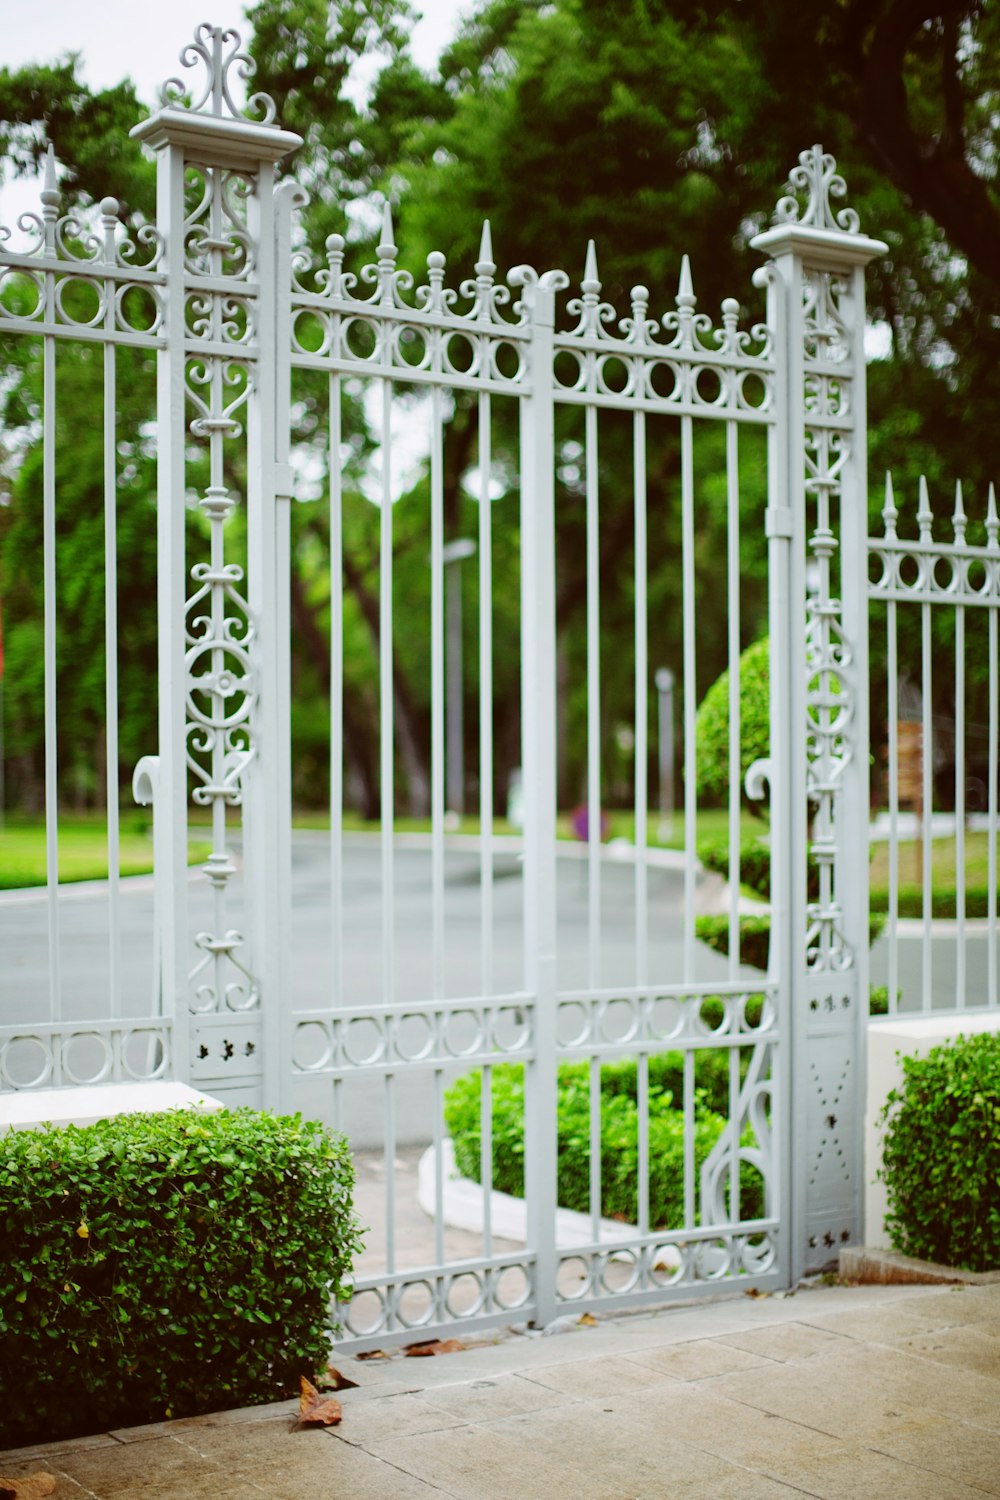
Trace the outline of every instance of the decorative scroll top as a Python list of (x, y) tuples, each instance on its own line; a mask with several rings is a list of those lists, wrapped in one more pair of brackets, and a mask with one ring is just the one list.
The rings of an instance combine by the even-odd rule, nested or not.
[(257, 69), (249, 55), (241, 49), (241, 37), (235, 30), (202, 23), (195, 29), (194, 38), (180, 53), (179, 58), (182, 68), (194, 68), (203, 62), (207, 74), (200, 93), (190, 103), (186, 101), (190, 91), (180, 77), (168, 78), (161, 87), (159, 98), (163, 106), (190, 112), (238, 119), (253, 118), (257, 124), (270, 125), (275, 122), (276, 107), (271, 97), (264, 93), (255, 93), (248, 98), (245, 110), (238, 109), (231, 92), (232, 74), (249, 81)]
[[(791, 171), (786, 186), (790, 192), (778, 201), (773, 218), (776, 224), (793, 224), (854, 234), (860, 233), (859, 215), (853, 208), (832, 209), (830, 198), (846, 197), (846, 184), (836, 169), (836, 159), (818, 144), (799, 154), (799, 165)], [(798, 195), (804, 191), (807, 195), (807, 202), (803, 210)]]

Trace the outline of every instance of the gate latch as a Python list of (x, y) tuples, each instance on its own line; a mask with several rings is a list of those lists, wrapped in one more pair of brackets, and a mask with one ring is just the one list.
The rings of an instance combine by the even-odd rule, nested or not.
[(765, 512), (765, 533), (768, 538), (793, 538), (793, 513), (790, 507), (776, 506), (769, 506)]

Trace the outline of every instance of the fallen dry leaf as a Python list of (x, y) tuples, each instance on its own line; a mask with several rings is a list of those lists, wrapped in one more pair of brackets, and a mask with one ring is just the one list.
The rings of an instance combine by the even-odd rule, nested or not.
[(387, 1360), (391, 1357), (386, 1351), (379, 1349), (372, 1349), (374, 1350), (365, 1351), (358, 1353), (355, 1357), (360, 1360)]
[(580, 1326), (596, 1326), (598, 1321), (594, 1316), (586, 1312), (581, 1315), (577, 1321)]
[(424, 1357), (440, 1355), (462, 1351), (467, 1347), (463, 1342), (457, 1339), (427, 1341), (407, 1346), (404, 1351), (406, 1357)]
[(328, 1364), (325, 1374), (318, 1379), (317, 1383), (320, 1390), (338, 1390), (356, 1388), (358, 1383), (350, 1379), (333, 1366)]
[(38, 1500), (55, 1493), (57, 1481), (51, 1474), (40, 1471), (34, 1474), (20, 1479), (0, 1478), (0, 1500)]
[(342, 1418), (342, 1409), (340, 1403), (333, 1397), (323, 1397), (317, 1389), (304, 1375), (300, 1380), (300, 1412), (298, 1421), (300, 1426), (312, 1425), (327, 1426), (338, 1424)]

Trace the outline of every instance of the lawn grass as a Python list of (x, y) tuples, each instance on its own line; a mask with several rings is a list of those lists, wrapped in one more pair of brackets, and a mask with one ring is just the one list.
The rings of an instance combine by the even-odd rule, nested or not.
[[(106, 879), (108, 875), (108, 857), (106, 823), (101, 815), (60, 815), (58, 845), (58, 869), (60, 883), (71, 883), (94, 879)], [(42, 819), (8, 819), (0, 834), (0, 890), (44, 885), (47, 880), (45, 827)], [(152, 833), (148, 815), (124, 814), (121, 821), (120, 868), (122, 876), (149, 873), (153, 867)], [(200, 840), (189, 843), (189, 863), (196, 863), (210, 853), (210, 844)]]
[[(647, 821), (647, 847), (684, 848), (684, 825), (683, 810), (674, 813), (670, 837), (660, 838), (660, 821), (658, 813), (650, 814)], [(723, 808), (698, 811), (696, 841), (728, 839), (728, 813)], [(614, 810), (607, 813), (607, 841), (618, 838), (634, 843), (635, 819), (633, 812)], [(293, 816), (293, 826), (300, 829), (327, 830), (330, 825), (329, 813), (322, 810), (296, 810)], [(741, 816), (741, 838), (746, 839), (768, 835), (767, 821), (743, 812)], [(415, 832), (428, 833), (432, 830), (430, 818), (396, 817), (393, 827), (397, 833)], [(345, 810), (343, 821), (344, 831), (380, 832), (379, 821), (366, 821), (357, 814)], [(556, 829), (558, 839), (576, 842), (571, 811), (557, 814)], [(482, 828), (479, 816), (471, 814), (462, 818), (459, 826), (453, 831), (477, 836)], [(506, 818), (495, 818), (491, 828), (495, 835), (515, 835), (519, 832)]]
[[(988, 834), (984, 831), (965, 830), (965, 912), (969, 917), (982, 917), (988, 914)], [(957, 851), (955, 837), (934, 839), (932, 843), (931, 916), (952, 918), (956, 913)], [(921, 917), (924, 913), (923, 897), (922, 848), (920, 841), (906, 840), (898, 844), (898, 911), (901, 916)], [(870, 907), (876, 911), (889, 911), (890, 848), (885, 841), (873, 844), (870, 874)]]

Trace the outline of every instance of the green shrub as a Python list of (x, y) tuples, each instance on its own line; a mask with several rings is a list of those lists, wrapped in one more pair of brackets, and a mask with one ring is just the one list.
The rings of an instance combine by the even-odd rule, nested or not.
[[(740, 883), (748, 887), (764, 900), (769, 901), (771, 897), (771, 851), (769, 845), (759, 839), (743, 839), (740, 848)], [(705, 867), (729, 879), (729, 840), (705, 840), (698, 845), (698, 856)], [(807, 859), (807, 896), (809, 900), (817, 900), (819, 887), (818, 868), (811, 852)]]
[[(696, 712), (696, 737), (697, 791), (699, 799), (720, 802), (727, 798), (729, 786), (729, 674), (727, 669), (710, 687)], [(769, 711), (769, 643), (766, 637), (748, 646), (739, 659), (740, 695), (740, 774), (741, 788), (748, 768), (756, 759), (768, 757), (770, 740)], [(760, 812), (763, 804), (748, 801), (752, 810)]]
[[(765, 971), (768, 966), (771, 921), (769, 915), (742, 916), (739, 920), (740, 944), (740, 962)], [(729, 955), (729, 918), (725, 915), (705, 915), (695, 918), (695, 929), (697, 938), (721, 954)]]
[(903, 1058), (903, 1086), (890, 1092), (882, 1117), (886, 1127), (881, 1175), (886, 1183), (889, 1209), (885, 1220), (893, 1247), (905, 1254), (975, 1271), (1000, 1269), (1000, 1034), (980, 1034), (939, 1046), (922, 1058)]
[[(677, 1228), (684, 1223), (684, 1123), (679, 1103), (683, 1088), (683, 1055), (676, 1051), (649, 1059), (649, 1213), (653, 1228)], [(601, 1092), (601, 1214), (633, 1224), (638, 1220), (638, 1123), (636, 1062), (627, 1061), (603, 1064)], [(589, 1066), (585, 1061), (560, 1065), (557, 1112), (558, 1150), (558, 1204), (588, 1214), (590, 1210), (590, 1109)], [(493, 1188), (520, 1197), (524, 1196), (524, 1072), (521, 1064), (502, 1064), (493, 1068)], [(728, 1122), (728, 1048), (697, 1052), (694, 1148), (696, 1175)], [(477, 1071), (459, 1077), (445, 1093), (445, 1121), (454, 1145), (457, 1169), (466, 1178), (481, 1181), (481, 1074)], [(741, 1173), (741, 1218), (759, 1217), (764, 1212), (760, 1175), (745, 1166)], [(718, 1111), (710, 1107), (710, 1098), (722, 1106)]]
[(341, 1296), (359, 1243), (352, 1208), (353, 1169), (346, 1145), (316, 1123), (244, 1110), (205, 1115), (182, 1110), (156, 1115), (132, 1115), (87, 1126), (10, 1132), (0, 1138), (0, 1218), (5, 1240), (0, 1282), (0, 1438), (9, 1445), (278, 1399), (326, 1363), (332, 1330), (331, 1299)]

